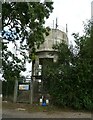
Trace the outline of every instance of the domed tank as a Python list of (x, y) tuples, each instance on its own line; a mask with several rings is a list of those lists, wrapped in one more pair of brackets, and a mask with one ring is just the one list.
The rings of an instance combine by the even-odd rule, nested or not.
[(48, 36), (45, 36), (45, 42), (42, 44), (41, 44), (39, 49), (37, 49), (37, 53), (41, 52), (44, 51), (42, 52), (47, 51), (54, 51), (52, 47), (54, 47), (52, 46), (58, 43), (62, 43), (60, 42), (64, 41), (68, 44), (67, 34), (64, 32), (58, 29), (51, 29)]
[(53, 45), (56, 45), (58, 43), (62, 43), (64, 41), (67, 45), (68, 43), (68, 38), (66, 33), (58, 29), (51, 29), (48, 36), (45, 36), (45, 40), (43, 44), (40, 45), (39, 49), (36, 50), (36, 57), (34, 69), (34, 75), (37, 76), (42, 74), (39, 72), (41, 68), (41, 67), (39, 69), (39, 66), (42, 66), (42, 68), (45, 64), (44, 65), (45, 62), (43, 61), (47, 61), (56, 62), (57, 60), (57, 52), (53, 49)]

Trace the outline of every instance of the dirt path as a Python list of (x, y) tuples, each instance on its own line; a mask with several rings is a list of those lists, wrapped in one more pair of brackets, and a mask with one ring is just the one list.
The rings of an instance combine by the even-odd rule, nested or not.
[(16, 109), (12, 110), (8, 109), (3, 109), (2, 112), (2, 117), (5, 118), (91, 118), (91, 113), (79, 112), (58, 112), (56, 111), (52, 113), (44, 112), (30, 112), (30, 113), (26, 111), (20, 111)]
[(16, 103), (7, 102), (3, 102), (2, 106), (3, 104), (2, 117), (5, 118), (91, 118), (92, 114), (91, 116), (91, 112), (84, 112), (78, 111), (80, 112), (69, 110), (69, 109), (67, 110), (63, 109), (61, 110), (55, 107), (51, 106), (43, 107), (39, 105), (32, 105), (32, 106), (28, 104)]

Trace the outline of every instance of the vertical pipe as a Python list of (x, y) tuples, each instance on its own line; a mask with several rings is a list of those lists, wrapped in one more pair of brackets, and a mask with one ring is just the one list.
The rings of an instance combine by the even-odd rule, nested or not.
[(54, 19), (53, 21), (53, 30), (54, 28)]
[(56, 30), (58, 27), (58, 19), (56, 17)]

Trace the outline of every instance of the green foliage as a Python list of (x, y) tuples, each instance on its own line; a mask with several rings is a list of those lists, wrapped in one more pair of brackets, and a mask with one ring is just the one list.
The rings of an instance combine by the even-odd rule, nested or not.
[[(3, 44), (2, 51), (3, 51), (2, 55), (3, 75), (3, 77), (7, 80), (16, 79), (14, 78), (19, 78), (20, 76), (21, 71), (25, 71), (25, 67), (24, 65), (26, 61), (27, 60), (31, 61), (30, 62), (35, 60), (35, 54), (36, 48), (39, 48), (40, 44), (44, 42), (44, 34), (48, 35), (48, 33), (50, 29), (47, 26), (46, 28), (44, 27), (45, 21), (45, 19), (49, 18), (50, 13), (53, 11), (53, 7), (52, 6), (53, 2), (48, 2), (50, 3), (44, 2), (43, 3), (37, 2), (4, 2), (2, 5), (2, 38), (7, 41), (9, 42), (11, 41), (14, 43), (16, 43), (16, 41), (19, 41), (20, 45), (20, 53), (23, 57), (23, 61), (7, 49), (7, 45)], [(29, 56), (26, 55), (26, 50), (29, 51)], [(10, 57), (13, 60), (9, 60)]]
[[(93, 86), (92, 88), (93, 82), (93, 60), (93, 53), (91, 52), (93, 48), (92, 48), (90, 43), (93, 41), (92, 35), (91, 34), (93, 34), (92, 30), (92, 26), (91, 29), (89, 27), (87, 30), (84, 34), (83, 36), (79, 36), (79, 34), (73, 34), (75, 39), (76, 45), (76, 47), (75, 48), (71, 47), (68, 48), (68, 46), (66, 44), (62, 43), (54, 48), (58, 50), (58, 60), (56, 63), (52, 63), (51, 66), (48, 62), (47, 64), (48, 68), (46, 68), (45, 73), (43, 77), (47, 83), (45, 87), (47, 87), (50, 94), (51, 95), (53, 104), (60, 106), (67, 107), (71, 107), (77, 109), (82, 109), (93, 110)], [(87, 27), (91, 25), (88, 24)], [(77, 52), (74, 51), (76, 50)], [(89, 32), (90, 34), (88, 34)]]
[[(2, 5), (3, 17), (2, 15), (3, 25), (3, 30), (2, 34), (3, 38), (10, 40), (8, 41), (13, 41), (21, 39), (21, 45), (25, 40), (26, 44), (22, 46), (25, 46), (25, 49), (31, 49), (31, 54), (34, 53), (35, 53), (35, 46), (39, 47), (42, 42), (43, 44), (44, 40), (44, 32), (46, 35), (49, 30), (49, 29), (47, 26), (46, 28), (44, 27), (45, 21), (45, 19), (49, 18), (50, 13), (52, 12), (53, 8), (52, 6), (53, 2), (48, 2), (50, 3), (44, 2), (45, 3), (35, 2), (11, 2), (9, 3), (5, 3)], [(8, 32), (7, 34), (4, 28), (7, 26), (9, 26)]]
[(5, 97), (10, 96), (14, 94), (14, 81), (12, 81), (14, 80), (10, 81), (6, 82), (8, 81), (3, 81), (2, 84), (2, 91), (3, 97)]
[(26, 69), (24, 65), (24, 62), (21, 61), (21, 59), (17, 58), (17, 56), (12, 53), (12, 52), (8, 50), (6, 45), (4, 44), (2, 44), (2, 50), (3, 48), (2, 55), (2, 59), (3, 57), (2, 63), (3, 75), (4, 79), (8, 81), (13, 80), (17, 79), (15, 78), (19, 79), (21, 71), (25, 71)]

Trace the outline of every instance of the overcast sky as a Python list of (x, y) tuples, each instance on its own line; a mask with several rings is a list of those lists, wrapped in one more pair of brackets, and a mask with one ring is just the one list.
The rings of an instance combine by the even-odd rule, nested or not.
[(82, 33), (83, 27), (83, 21), (85, 22), (91, 18), (91, 3), (93, 0), (53, 0), (54, 2), (54, 6), (53, 4), (54, 8), (53, 13), (51, 14), (49, 18), (46, 22), (46, 25), (53, 26), (53, 19), (55, 23), (56, 21), (56, 16), (58, 19), (58, 24), (60, 28), (64, 28), (65, 31), (65, 29), (66, 23), (68, 26), (68, 35), (70, 42), (73, 38), (72, 39), (71, 35), (74, 31), (75, 33), (79, 32)]
[[(53, 19), (55, 24), (56, 24), (56, 17), (58, 18), (58, 22), (59, 28), (62, 28), (60, 29), (65, 31), (66, 25), (67, 23), (68, 25), (68, 33), (69, 41), (72, 41), (73, 44), (73, 37), (71, 37), (71, 34), (75, 32), (75, 33), (80, 32), (82, 35), (83, 27), (83, 21), (85, 22), (91, 18), (91, 1), (93, 1), (93, 0), (53, 0), (54, 2), (53, 7), (54, 5), (54, 9), (49, 18), (46, 22), (46, 26), (47, 25), (51, 27), (53, 27)], [(27, 64), (28, 71), (32, 69), (30, 67), (29, 69), (29, 64)], [(27, 72), (26, 72), (25, 74), (31, 74)]]

